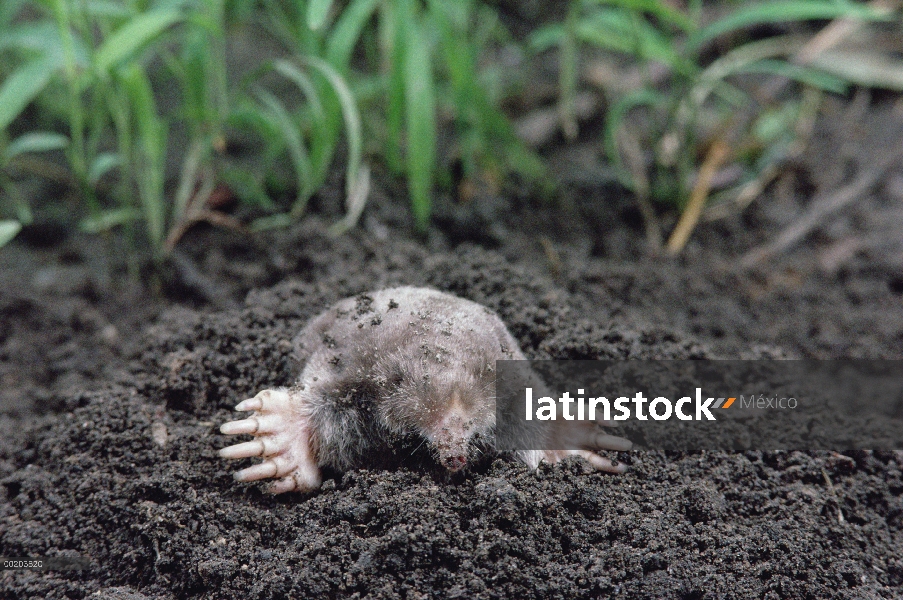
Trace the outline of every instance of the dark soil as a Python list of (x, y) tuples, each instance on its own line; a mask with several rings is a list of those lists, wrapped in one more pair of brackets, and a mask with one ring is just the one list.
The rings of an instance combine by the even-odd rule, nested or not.
[(318, 494), (269, 497), (256, 485), (237, 484), (216, 451), (228, 443), (217, 427), (234, 415), (230, 407), (266, 387), (289, 384), (298, 372), (289, 342), (305, 321), (342, 296), (399, 284), (427, 285), (477, 301), (497, 311), (531, 358), (903, 358), (903, 166), (897, 165), (874, 191), (823, 223), (803, 244), (748, 271), (738, 267), (738, 257), (791, 224), (817, 193), (850, 177), (885, 149), (880, 134), (900, 125), (900, 108), (877, 105), (855, 129), (829, 111), (806, 165), (746, 211), (699, 227), (681, 259), (644, 257), (642, 227), (631, 199), (606, 182), (584, 175), (565, 182), (563, 208), (509, 194), (438, 207), (437, 225), (425, 239), (412, 234), (401, 195), (387, 179), (378, 185), (358, 230), (335, 240), (323, 232), (334, 217), (338, 187), (321, 195), (315, 214), (289, 230), (250, 236), (198, 227), (183, 241), (170, 273), (134, 286), (104, 241), (34, 229), (0, 252), (0, 554), (8, 556), (89, 556), (95, 567), (83, 572), (6, 571), (0, 577), (3, 598), (525, 598), (903, 598), (903, 453), (770, 452), (675, 454), (636, 452), (617, 457), (631, 466), (621, 477), (591, 472), (581, 460), (530, 470), (500, 457), (455, 477), (424, 467), (332, 474)]

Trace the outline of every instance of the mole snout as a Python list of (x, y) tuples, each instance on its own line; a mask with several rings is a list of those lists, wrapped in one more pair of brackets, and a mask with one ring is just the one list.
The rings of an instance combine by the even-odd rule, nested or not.
[(453, 473), (461, 470), (467, 465), (467, 458), (463, 455), (453, 455), (449, 456), (443, 457), (441, 462), (446, 469)]

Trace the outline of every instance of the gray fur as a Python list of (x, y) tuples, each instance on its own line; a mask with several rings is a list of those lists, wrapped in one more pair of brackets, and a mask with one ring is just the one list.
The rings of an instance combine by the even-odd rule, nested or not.
[[(397, 435), (415, 433), (427, 439), (438, 458), (447, 464), (451, 457), (471, 457), (474, 437), (491, 435), (495, 422), (495, 360), (524, 358), (514, 339), (496, 315), (479, 304), (425, 288), (401, 287), (369, 293), (342, 300), (313, 320), (294, 340), (297, 356), (307, 364), (293, 392), (311, 425), (318, 462), (322, 465), (344, 470), (360, 462), (362, 456)], [(443, 423), (454, 397), (463, 418)]]

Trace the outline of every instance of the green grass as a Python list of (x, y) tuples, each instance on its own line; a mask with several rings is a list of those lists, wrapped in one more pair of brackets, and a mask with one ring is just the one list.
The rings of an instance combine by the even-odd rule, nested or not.
[[(478, 64), (487, 29), (473, 26), (480, 22), (496, 22), (492, 10), (473, 0), (446, 3), (415, 0), (289, 1), (160, 0), (152, 3), (118, 0), (13, 0), (0, 11), (0, 52), (11, 66), (0, 85), (0, 183), (5, 191), (1, 215), (20, 225), (29, 223), (31, 212), (10, 174), (22, 165), (20, 157), (62, 151), (82, 211), (81, 228), (94, 233), (122, 226), (131, 240), (143, 241), (157, 259), (164, 258), (191, 223), (216, 217), (206, 205), (217, 184), (225, 185), (244, 202), (266, 214), (249, 224), (251, 230), (287, 225), (301, 216), (335, 164), (339, 144), (344, 140), (347, 216), (332, 229), (336, 233), (352, 228), (370, 188), (367, 153), (408, 182), (413, 218), (419, 229), (427, 228), (437, 176), (438, 114), (449, 112), (462, 140), (462, 161), (468, 176), (495, 167), (537, 174), (542, 166), (515, 138), (509, 124), (483, 86)], [(272, 32), (283, 52), (228, 83), (225, 49), (230, 32), (254, 27)], [(238, 132), (254, 138), (259, 151), (250, 165), (233, 161), (222, 153), (230, 134)], [(178, 90), (178, 98), (160, 105), (161, 90)], [(274, 76), (286, 82), (295, 93), (273, 90)], [(43, 128), (34, 129), (25, 112), (32, 106)], [(373, 118), (366, 132), (361, 115), (362, 105)], [(285, 181), (281, 164), (289, 163), (294, 178)], [(175, 143), (174, 130), (188, 135), (188, 142)], [(174, 160), (180, 164), (177, 176), (166, 169)], [(2, 241), (8, 241), (14, 228), (7, 226)], [(282, 196), (290, 190), (295, 197), (287, 204)]]
[[(652, 0), (572, 0), (567, 21), (542, 27), (531, 35), (531, 44), (536, 52), (558, 47), (561, 63), (560, 100), (565, 132), (576, 128), (573, 108), (581, 54), (578, 49), (594, 49), (627, 58), (641, 76), (640, 83), (627, 89), (614, 85), (605, 91), (610, 105), (602, 144), (622, 183), (641, 197), (668, 203), (683, 209), (688, 205), (701, 163), (715, 156), (714, 148), (720, 144), (730, 147), (727, 157), (744, 165), (744, 176), (737, 185), (721, 194), (722, 198), (736, 196), (782, 159), (793, 145), (797, 120), (810, 116), (799, 93), (783, 98), (755, 98), (737, 82), (741, 77), (754, 74), (770, 76), (827, 92), (844, 93), (851, 84), (875, 84), (867, 80), (868, 64), (847, 62), (844, 69), (828, 69), (797, 60), (812, 36), (777, 34), (757, 39), (747, 33), (757, 26), (843, 19), (866, 21), (887, 21), (896, 18), (888, 11), (845, 0), (796, 0), (740, 4), (713, 22), (703, 23), (701, 1), (691, 2), (686, 12), (675, 9), (671, 4)], [(654, 79), (651, 74), (657, 68), (666, 72)], [(712, 60), (712, 50), (727, 46)]]
[[(486, 55), (499, 44), (513, 44), (492, 7), (476, 0), (91, 0), (6, 0), (0, 7), (0, 247), (33, 219), (33, 209), (20, 186), (23, 172), (63, 179), (73, 199), (65, 204), (86, 232), (121, 230), (136, 250), (162, 261), (189, 227), (200, 221), (235, 224), (210, 201), (225, 187), (257, 217), (243, 226), (250, 231), (289, 225), (301, 217), (334, 168), (344, 172), (346, 215), (330, 229), (336, 235), (353, 227), (367, 200), (371, 163), (378, 163), (407, 183), (413, 223), (422, 230), (429, 226), (433, 193), (452, 182), (440, 163), (439, 130), (453, 133), (452, 147), (467, 179), (516, 173), (534, 182), (550, 179), (541, 160), (518, 141), (508, 118), (499, 108), (504, 98)], [(779, 160), (794, 124), (809, 109), (799, 96), (760, 108), (735, 80), (742, 75), (762, 73), (838, 93), (852, 83), (871, 85), (897, 76), (893, 69), (859, 68), (847, 60), (840, 69), (795, 62), (792, 57), (804, 41), (784, 35), (753, 39), (745, 33), (755, 26), (833, 19), (887, 20), (889, 14), (849, 1), (795, 0), (740, 5), (714, 22), (703, 22), (701, 2), (694, 1), (685, 13), (660, 0), (572, 0), (565, 22), (539, 26), (528, 39), (534, 52), (557, 47), (560, 64), (560, 102), (563, 131), (573, 137), (577, 124), (573, 106), (580, 80), (580, 65), (590, 48), (627, 57), (643, 74), (663, 65), (669, 73), (664, 84), (649, 79), (637, 88), (606, 90), (611, 105), (601, 144), (625, 185), (641, 195), (685, 206), (690, 184), (713, 137), (730, 138), (738, 148), (755, 148), (742, 157), (748, 181)], [(230, 73), (226, 55), (231, 36), (251, 31), (269, 36), (276, 55), (262, 56), (243, 73)], [(655, 152), (647, 165), (624, 159), (627, 142)], [(224, 150), (239, 136), (252, 155), (239, 161)], [(637, 111), (645, 113), (641, 132), (628, 127)]]

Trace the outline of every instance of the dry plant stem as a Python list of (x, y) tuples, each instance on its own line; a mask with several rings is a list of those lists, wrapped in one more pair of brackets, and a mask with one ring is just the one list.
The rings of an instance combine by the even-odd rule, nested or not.
[(353, 228), (357, 223), (364, 209), (370, 190), (370, 170), (367, 164), (362, 164), (358, 174), (357, 180), (348, 188), (346, 195), (346, 213), (344, 217), (329, 228), (328, 233), (332, 236), (338, 236)]
[[(810, 42), (793, 57), (793, 61), (798, 64), (805, 65), (809, 64), (821, 53), (837, 45), (863, 25), (862, 21), (847, 19), (839, 19), (832, 22), (812, 38)], [(900, 0), (873, 0), (866, 4), (871, 8), (891, 12), (897, 9), (901, 4)]]
[(712, 180), (720, 167), (730, 154), (730, 147), (722, 140), (716, 140), (711, 147), (701, 168), (689, 202), (684, 210), (678, 223), (667, 242), (667, 252), (673, 256), (679, 254), (685, 246), (700, 217), (711, 187)]
[(559, 254), (549, 238), (545, 236), (540, 236), (539, 241), (543, 248), (543, 250), (549, 263), (549, 268), (555, 278), (559, 277), (562, 270), (562, 262)]
[(647, 243), (647, 249), (650, 254), (656, 255), (660, 253), (662, 242), (662, 233), (651, 202), (649, 192), (650, 186), (645, 167), (643, 153), (638, 137), (632, 130), (629, 125), (625, 123), (618, 137), (618, 141), (623, 152), (626, 163), (634, 184), (634, 191), (637, 204), (643, 219)]
[(825, 218), (855, 201), (880, 181), (885, 172), (892, 166), (903, 158), (903, 147), (898, 147), (877, 160), (876, 164), (867, 169), (848, 185), (832, 193), (822, 195), (813, 200), (808, 210), (795, 222), (786, 228), (770, 243), (751, 250), (740, 259), (741, 267), (749, 268), (777, 254), (782, 253), (797, 243), (823, 222)]
[(203, 209), (193, 213), (171, 229), (169, 234), (165, 243), (165, 249), (167, 254), (171, 253), (182, 236), (187, 232), (190, 227), (199, 222), (206, 222), (212, 225), (232, 229), (241, 232), (248, 232), (244, 225), (235, 218), (220, 211), (209, 209)]
[(213, 225), (241, 232), (247, 232), (245, 226), (237, 219), (220, 211), (210, 209), (206, 209), (199, 213), (195, 221), (196, 222), (204, 221)]
[(208, 173), (204, 178), (200, 188), (188, 201), (183, 211), (178, 212), (177, 220), (173, 225), (164, 243), (164, 248), (167, 254), (171, 253), (178, 241), (191, 226), (198, 221), (201, 214), (215, 187), (212, 176)]

